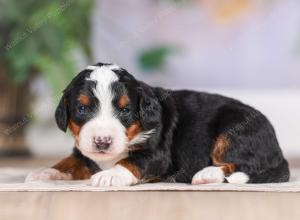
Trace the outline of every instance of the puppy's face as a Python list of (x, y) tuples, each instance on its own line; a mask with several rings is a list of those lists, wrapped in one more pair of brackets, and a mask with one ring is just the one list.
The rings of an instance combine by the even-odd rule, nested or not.
[(132, 76), (124, 70), (114, 65), (105, 64), (97, 64), (99, 65), (89, 67), (77, 76), (66, 89), (56, 112), (56, 120), (59, 127), (65, 131), (68, 127), (72, 133), (75, 139), (76, 147), (86, 156), (96, 161), (108, 160), (119, 157), (134, 148), (135, 145), (145, 142), (151, 135), (155, 131), (154, 127), (145, 129), (144, 122), (141, 121), (141, 115), (148, 111), (160, 111), (152, 107), (145, 110), (142, 106), (141, 102), (146, 98), (139, 92), (140, 86), (138, 81)]

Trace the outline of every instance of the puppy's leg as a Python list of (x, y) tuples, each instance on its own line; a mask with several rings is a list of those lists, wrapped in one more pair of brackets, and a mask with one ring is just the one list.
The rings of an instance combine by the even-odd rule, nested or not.
[(203, 169), (198, 172), (193, 176), (192, 180), (192, 184), (196, 185), (199, 184), (218, 183), (222, 183), (226, 179), (228, 183), (233, 183), (240, 184), (247, 183), (249, 179), (248, 175), (242, 172), (234, 172), (228, 176), (226, 178), (223, 170), (221, 167), (211, 166)]
[(125, 159), (120, 161), (119, 161), (115, 166), (107, 170), (101, 171), (92, 176), (91, 181), (91, 185), (94, 186), (128, 186), (137, 184), (141, 178), (141, 174), (139, 169), (137, 166), (130, 162)]
[[(120, 161), (113, 167), (107, 170), (101, 171), (95, 174), (91, 177), (91, 185), (94, 186), (128, 186), (137, 184), (143, 182), (157, 182), (159, 179), (159, 175), (146, 173), (137, 162), (132, 159), (127, 158)], [(139, 160), (145, 163), (147, 163), (151, 160), (144, 159), (146, 160)], [(157, 170), (158, 173), (161, 170)]]
[(220, 167), (210, 166), (201, 170), (194, 175), (192, 179), (192, 184), (196, 185), (197, 184), (217, 183), (221, 183), (224, 181), (225, 177), (223, 170)]
[(237, 166), (233, 163), (229, 163), (224, 160), (225, 153), (229, 150), (230, 146), (230, 142), (229, 138), (225, 135), (219, 135), (214, 144), (211, 156), (212, 160), (214, 166), (210, 166), (203, 169), (198, 172), (193, 176), (192, 180), (192, 184), (197, 184), (218, 183), (222, 183), (226, 179), (230, 183), (247, 183), (249, 180), (249, 176), (242, 172), (235, 172)]
[(50, 168), (35, 171), (31, 173), (27, 176), (25, 181), (27, 182), (31, 181), (44, 180), (76, 180), (89, 179), (93, 173), (80, 158), (78, 158), (73, 155), (71, 155)]

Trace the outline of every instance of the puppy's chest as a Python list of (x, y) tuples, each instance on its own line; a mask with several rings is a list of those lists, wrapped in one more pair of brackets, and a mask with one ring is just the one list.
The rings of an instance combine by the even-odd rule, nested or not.
[(115, 158), (107, 160), (99, 161), (95, 161), (97, 165), (98, 165), (101, 170), (106, 170), (111, 168), (117, 164), (118, 162), (119, 161), (123, 159), (128, 157), (128, 153), (124, 153)]

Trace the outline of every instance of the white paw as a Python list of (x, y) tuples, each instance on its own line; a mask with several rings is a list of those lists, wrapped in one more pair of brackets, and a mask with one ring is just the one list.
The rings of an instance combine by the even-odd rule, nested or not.
[(91, 185), (94, 186), (128, 186), (136, 184), (138, 181), (137, 179), (129, 170), (122, 166), (118, 165), (115, 166), (107, 170), (101, 171), (95, 174), (91, 177)]
[(247, 183), (249, 181), (249, 177), (246, 173), (240, 172), (235, 172), (230, 175), (231, 176), (226, 177), (226, 179), (229, 183), (242, 184)]
[(35, 171), (32, 172), (28, 174), (25, 180), (25, 182), (28, 182), (42, 180), (71, 180), (72, 178), (71, 174), (69, 174), (63, 173), (53, 168), (45, 168), (47, 169), (42, 169)]
[(195, 184), (200, 184), (217, 183), (221, 183), (223, 182), (225, 177), (224, 174), (224, 173), (221, 168), (212, 166), (208, 167), (207, 167), (201, 170), (194, 175), (192, 179), (192, 184), (197, 185)]

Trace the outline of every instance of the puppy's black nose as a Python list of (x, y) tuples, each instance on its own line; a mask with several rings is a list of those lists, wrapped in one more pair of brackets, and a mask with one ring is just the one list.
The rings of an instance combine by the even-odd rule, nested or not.
[(112, 138), (109, 136), (105, 137), (95, 137), (94, 140), (95, 145), (98, 150), (107, 150), (110, 146), (112, 142)]

